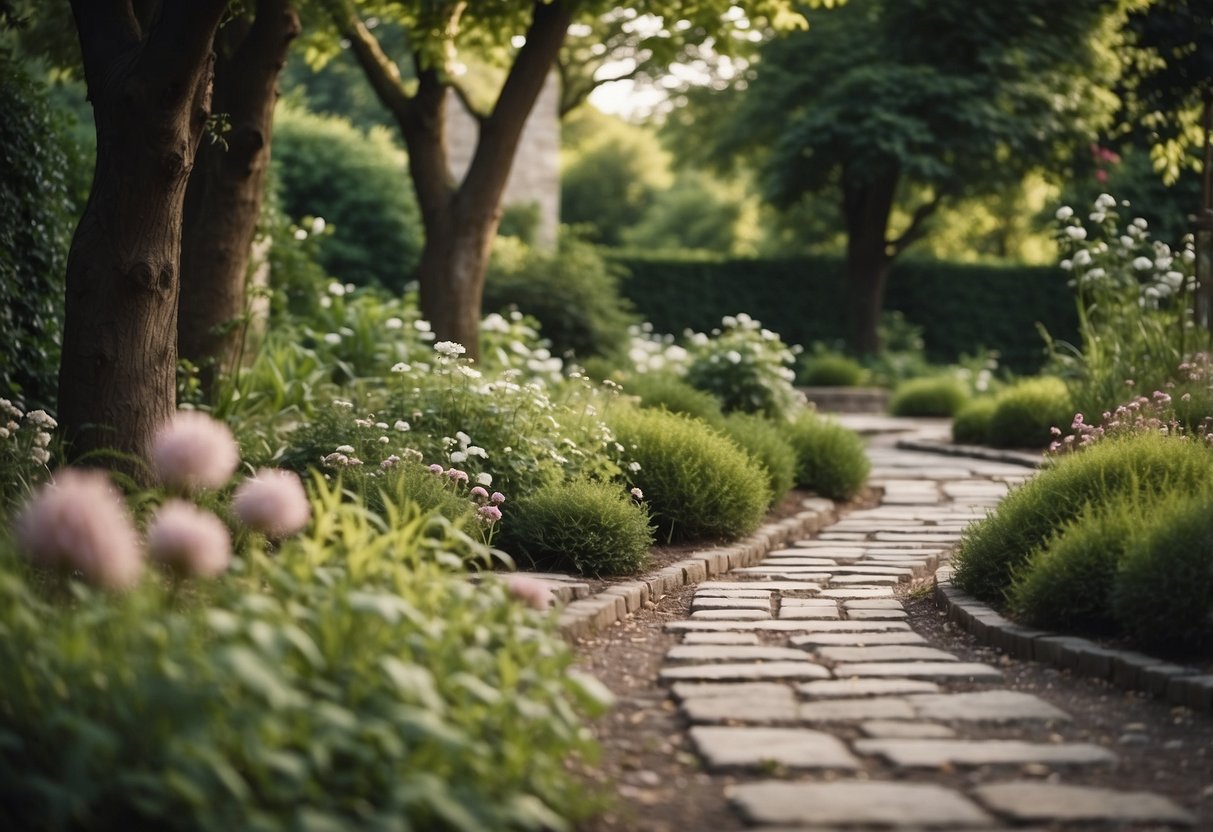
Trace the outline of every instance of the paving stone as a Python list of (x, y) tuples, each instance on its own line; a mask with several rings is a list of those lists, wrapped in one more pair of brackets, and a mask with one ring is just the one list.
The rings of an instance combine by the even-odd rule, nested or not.
[(740, 599), (765, 599), (769, 600), (772, 594), (772, 590), (762, 589), (704, 589), (702, 585), (695, 592), (694, 599), (709, 598)]
[(873, 698), (839, 699), (821, 699), (800, 704), (798, 717), (802, 722), (820, 722), (878, 720), (913, 720), (916, 716), (916, 711), (907, 699), (896, 697), (877, 697)]
[(691, 619), (701, 621), (752, 621), (770, 619), (771, 615), (769, 609), (760, 610), (756, 609), (704, 609), (692, 612)]
[(768, 684), (762, 690), (753, 684), (730, 683), (721, 687), (729, 687), (733, 692), (709, 696), (695, 695), (682, 698), (681, 711), (691, 723), (702, 724), (729, 723), (769, 724), (798, 722), (800, 706), (792, 689), (785, 685)]
[(887, 587), (879, 588), (860, 588), (830, 589), (821, 591), (818, 596), (822, 597), (843, 600), (870, 598), (893, 598), (892, 588)]
[(904, 610), (884, 609), (886, 610), (872, 609), (852, 609), (847, 612), (848, 619), (853, 620), (899, 620), (908, 618), (908, 613)]
[(817, 653), (821, 658), (833, 662), (846, 663), (944, 661), (949, 662), (958, 661), (957, 657), (945, 651), (929, 647), (897, 645), (887, 646), (851, 647), (830, 646), (818, 648)]
[(770, 612), (770, 601), (769, 596), (764, 598), (735, 598), (701, 597), (696, 596), (692, 602), (692, 611), (715, 609), (720, 610), (736, 610), (743, 609), (760, 610)]
[(827, 531), (822, 533), (817, 537), (822, 541), (861, 541), (865, 539), (867, 535), (862, 533), (840, 532), (831, 532)]
[(675, 631), (694, 630), (728, 629), (813, 632), (859, 632), (872, 633), (877, 632), (910, 631), (909, 625), (899, 621), (797, 620), (782, 620), (728, 621), (695, 620), (671, 622), (666, 625), (667, 630)]
[(710, 768), (738, 766), (759, 766), (774, 763), (793, 768), (854, 769), (859, 767), (859, 762), (840, 740), (826, 733), (807, 729), (718, 726), (697, 726), (691, 728), (690, 734), (699, 752)]
[(837, 620), (842, 618), (837, 606), (813, 606), (809, 607), (781, 606), (778, 616), (781, 619), (795, 619), (800, 620), (813, 619), (822, 620), (826, 619)]
[(883, 585), (894, 586), (910, 578), (908, 571), (904, 576), (895, 576), (875, 574), (835, 575), (830, 578), (828, 582), (832, 586), (862, 585), (866, 587), (877, 585)]
[(795, 687), (799, 693), (811, 699), (853, 698), (881, 696), (894, 696), (906, 694), (925, 694), (936, 693), (940, 691), (939, 685), (927, 681), (903, 679), (832, 679), (800, 683)]
[(722, 581), (712, 581), (699, 584), (698, 591), (725, 590), (775, 590), (783, 592), (793, 592), (798, 591), (810, 593), (815, 593), (820, 590), (820, 586), (817, 582), (801, 581), (756, 580), (743, 582), (739, 581), (726, 582)]
[(904, 604), (898, 599), (876, 598), (874, 599), (860, 599), (845, 601), (844, 607), (848, 612), (852, 610), (904, 610)]
[(870, 646), (900, 644), (925, 644), (926, 640), (917, 633), (908, 630), (897, 632), (819, 633), (791, 637), (791, 643), (796, 646), (810, 648), (816, 646)]
[(854, 742), (856, 752), (881, 756), (896, 766), (935, 768), (946, 765), (981, 766), (985, 765), (1038, 763), (1049, 765), (1114, 765), (1117, 759), (1111, 751), (1096, 745), (1085, 743), (1055, 744), (1026, 742), (1017, 740), (865, 739)]
[(790, 685), (777, 682), (675, 682), (671, 687), (671, 691), (676, 698), (683, 701), (695, 698), (703, 698), (745, 696), (773, 698), (782, 694), (791, 694), (793, 689)]
[(732, 645), (756, 645), (760, 643), (756, 633), (725, 632), (688, 632), (683, 637), (683, 643), (690, 645), (704, 645), (709, 644)]
[(921, 718), (949, 721), (955, 720), (976, 721), (1069, 721), (1070, 715), (1036, 696), (1016, 691), (995, 690), (920, 696), (913, 697), (912, 702)]
[(763, 645), (754, 646), (748, 645), (680, 645), (671, 648), (666, 654), (666, 661), (706, 661), (710, 662), (721, 661), (733, 662), (748, 661), (810, 661), (809, 655), (803, 651), (795, 648)]
[(860, 730), (869, 737), (898, 738), (950, 738), (956, 735), (954, 730), (944, 725), (927, 722), (892, 720), (881, 720), (869, 720), (860, 724)]
[(791, 566), (814, 567), (839, 567), (838, 562), (831, 558), (769, 555), (761, 561), (761, 565), (786, 567)]
[(987, 828), (995, 825), (995, 819), (957, 792), (931, 784), (849, 781), (825, 783), (763, 781), (727, 786), (726, 795), (748, 822), (758, 824), (795, 824), (817, 828), (835, 825), (848, 828), (857, 827), (903, 828), (909, 826), (934, 828), (947, 827)]
[(961, 679), (973, 681), (999, 681), (1002, 677), (1001, 672), (989, 665), (965, 662), (866, 662), (839, 665), (834, 668), (837, 676), (880, 677), (888, 676), (935, 680), (952, 680)]
[(1143, 823), (1164, 823), (1190, 826), (1195, 824), (1195, 818), (1187, 811), (1165, 797), (1144, 791), (1128, 792), (1117, 790), (1030, 781), (1015, 781), (978, 786), (972, 794), (990, 809), (1019, 821), (1108, 821), (1116, 824)]
[(765, 663), (725, 663), (663, 668), (660, 672), (660, 678), (665, 681), (680, 680), (692, 680), (715, 681), (726, 680), (755, 681), (777, 679), (802, 679), (829, 678), (831, 673), (825, 668), (812, 662), (796, 661), (777, 661)]
[(836, 600), (812, 597), (781, 597), (781, 607), (816, 607), (838, 609), (839, 604)]

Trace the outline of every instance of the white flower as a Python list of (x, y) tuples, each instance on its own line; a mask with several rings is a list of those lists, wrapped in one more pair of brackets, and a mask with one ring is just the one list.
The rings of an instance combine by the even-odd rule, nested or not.
[(346, 294), (345, 286), (339, 282), (333, 281), (328, 285), (327, 289), (328, 293), (334, 296), (340, 297)]
[(1084, 275), (1084, 282), (1099, 280), (1105, 277), (1107, 272), (1102, 268), (1093, 268)]
[(455, 439), (458, 440), (461, 445), (465, 447), (472, 441), (469, 435), (462, 431), (457, 431), (455, 434)]
[(336, 452), (344, 454), (351, 454), (355, 453), (355, 448), (347, 444), (341, 445), (336, 448)]
[(331, 404), (335, 407), (348, 410), (353, 408), (353, 403), (345, 400), (338, 399), (334, 399)]
[(450, 453), (449, 458), (451, 463), (461, 463), (467, 461), (468, 454), (463, 451), (455, 451)]
[(403, 326), (403, 321), (398, 317), (393, 316), (385, 320), (384, 325), (387, 330), (400, 330)]
[(472, 445), (467, 447), (466, 452), (468, 456), (475, 456), (483, 459), (487, 459), (487, 452), (481, 447)]
[(295, 240), (302, 241), (308, 238), (307, 232), (301, 228), (297, 228), (294, 232), (293, 236)]
[(637, 462), (630, 462), (627, 467), (630, 472), (635, 473), (641, 471), (641, 465)]
[(55, 419), (50, 416), (43, 410), (40, 409), (29, 412), (24, 418), (36, 427), (53, 430), (58, 424)]
[(1062, 206), (1057, 209), (1055, 216), (1058, 221), (1065, 221), (1069, 219), (1073, 216), (1074, 212), (1072, 208), (1068, 206)]
[(1094, 203), (1096, 207), (1102, 210), (1105, 210), (1116, 206), (1116, 199), (1107, 193), (1101, 193)]
[(1133, 226), (1141, 230), (1145, 230), (1149, 227), (1147, 221), (1143, 218), (1138, 217), (1133, 220), (1132, 223)]
[(1128, 249), (1133, 247), (1135, 243), (1134, 239), (1130, 236), (1126, 235), (1122, 235), (1119, 239), (1119, 241), (1122, 247)]
[(30, 457), (36, 464), (45, 465), (50, 461), (50, 454), (46, 449), (39, 447), (33, 447), (30, 452)]
[(51, 440), (51, 434), (44, 432), (37, 432), (34, 438), (34, 445), (38, 447), (44, 448), (48, 446)]
[(406, 363), (402, 362), (398, 362), (391, 368), (391, 372), (396, 373), (406, 373), (410, 371), (411, 367)]
[(319, 303), (322, 309), (327, 309), (331, 308), (332, 304), (332, 300), (329, 296), (325, 295), (320, 298)]
[(1132, 264), (1135, 269), (1139, 271), (1147, 270), (1153, 267), (1153, 262), (1148, 257), (1141, 256), (1134, 259)]
[(643, 493), (641, 489), (637, 487), (633, 487), (630, 491), (631, 496), (635, 499), (639, 501), (644, 499)]
[(1072, 260), (1075, 266), (1084, 267), (1090, 265), (1093, 260), (1089, 251), (1085, 249), (1080, 249), (1074, 253)]
[(1089, 215), (1089, 219), (1093, 222), (1097, 224), (1103, 223), (1106, 218), (1106, 214), (1102, 212), (1093, 212)]
[(419, 319), (412, 324), (417, 332), (431, 332), (431, 326), (429, 322), (423, 319)]
[(322, 234), (326, 227), (326, 221), (321, 217), (316, 217), (313, 221), (311, 230), (313, 234)]
[(368, 419), (358, 418), (353, 421), (357, 427), (364, 428), (368, 428), (374, 426), (374, 423)]
[(5, 439), (10, 437), (10, 431), (5, 427), (0, 427), (0, 439)]
[(479, 371), (465, 365), (460, 365), (456, 367), (456, 371), (465, 377), (472, 379), (478, 379), (482, 377), (482, 375)]
[(434, 350), (440, 354), (449, 357), (455, 357), (466, 353), (466, 348), (462, 345), (455, 342), (447, 341), (439, 342), (434, 345)]
[(1175, 271), (1168, 271), (1162, 276), (1161, 280), (1172, 289), (1178, 290), (1183, 282), (1183, 277), (1182, 273)]
[(492, 475), (486, 472), (477, 474), (475, 480), (477, 484), (484, 486), (491, 486), (493, 480)]
[(388, 444), (391, 440), (386, 436), (380, 436), (377, 441), (381, 444)]
[(726, 353), (726, 358), (730, 363), (735, 364), (739, 364), (741, 361), (741, 356), (736, 350), (731, 350)]
[(403, 420), (397, 420), (393, 426), (396, 431), (402, 432), (406, 432), (410, 430), (410, 426), (408, 422)]
[(738, 322), (737, 318), (733, 316), (726, 316), (722, 318), (722, 323), (725, 327), (732, 328), (737, 326)]
[(1059, 264), (1059, 267), (1064, 270), (1069, 271), (1073, 268), (1073, 264), (1071, 260), (1067, 259), (1063, 259)]
[(324, 336), (324, 341), (328, 344), (333, 345), (337, 345), (341, 343), (341, 336), (336, 333), (326, 333)]
[(1081, 240), (1086, 238), (1087, 234), (1086, 229), (1081, 226), (1067, 226), (1065, 229), (1065, 234), (1070, 238), (1074, 240)]

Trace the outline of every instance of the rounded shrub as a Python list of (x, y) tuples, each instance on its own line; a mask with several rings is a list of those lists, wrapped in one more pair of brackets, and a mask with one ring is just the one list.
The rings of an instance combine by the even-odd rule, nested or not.
[(952, 438), (955, 443), (981, 445), (987, 444), (989, 440), (990, 425), (997, 403), (994, 397), (983, 397), (972, 400), (959, 409), (953, 417), (952, 430)]
[(607, 420), (636, 470), (629, 470), (630, 485), (641, 488), (658, 530), (659, 540), (670, 542), (735, 538), (752, 532), (761, 522), (770, 499), (766, 471), (734, 443), (700, 421), (684, 415), (657, 410), (615, 408)]
[(863, 441), (859, 435), (835, 422), (810, 412), (801, 416), (789, 429), (788, 438), (795, 452), (797, 461), (796, 486), (812, 490), (829, 499), (849, 499), (855, 496), (865, 484), (870, 468)]
[(1002, 604), (1016, 570), (1024, 564), (1032, 552), (1090, 506), (1112, 503), (1120, 498), (1148, 501), (1176, 493), (1190, 493), (1213, 481), (1213, 452), (1205, 446), (1152, 433), (1145, 433), (1103, 440), (1079, 452), (1061, 458), (1020, 487), (1011, 491), (994, 513), (966, 530), (954, 559), (956, 585), (980, 599)]
[(1052, 440), (1051, 429), (1055, 426), (1068, 426), (1073, 418), (1072, 401), (1065, 384), (1055, 376), (1022, 380), (996, 395), (996, 405), (990, 420), (988, 444), (998, 447), (1025, 448), (1045, 448)]
[(896, 416), (921, 417), (950, 417), (968, 401), (969, 394), (965, 386), (956, 378), (949, 376), (935, 376), (910, 379), (897, 386), (890, 400), (890, 412)]
[(828, 387), (835, 386), (850, 387), (862, 384), (866, 376), (865, 368), (856, 360), (840, 353), (817, 353), (803, 359), (798, 381), (803, 385)]
[(283, 211), (297, 222), (306, 217), (322, 217), (333, 229), (319, 240), (318, 257), (325, 270), (342, 281), (361, 285), (376, 284), (400, 292), (419, 259), (423, 238), (419, 212), (408, 179), (404, 154), (383, 130), (362, 132), (343, 119), (283, 106), (277, 110), (274, 123), (273, 172)]
[(663, 409), (696, 417), (713, 426), (722, 426), (724, 418), (720, 403), (711, 393), (697, 389), (672, 372), (633, 373), (623, 385), (625, 393), (639, 397), (641, 408)]
[(766, 470), (771, 492), (771, 505), (777, 504), (795, 485), (797, 458), (796, 452), (787, 438), (785, 431), (764, 417), (754, 414), (734, 413), (725, 417), (720, 427), (721, 431), (745, 451)]
[(648, 553), (654, 539), (647, 512), (617, 483), (606, 483), (583, 479), (542, 488), (511, 503), (507, 519), (503, 522), (500, 545), (521, 563), (529, 561), (535, 566), (558, 571), (571, 571), (588, 576), (633, 574), (642, 570), (648, 562)]
[(1160, 504), (1151, 516), (1151, 521), (1130, 544), (1117, 574), (1112, 592), (1112, 610), (1123, 631), (1142, 645), (1172, 653), (1204, 649), (1213, 644), (1213, 499), (1207, 489), (1202, 495)]

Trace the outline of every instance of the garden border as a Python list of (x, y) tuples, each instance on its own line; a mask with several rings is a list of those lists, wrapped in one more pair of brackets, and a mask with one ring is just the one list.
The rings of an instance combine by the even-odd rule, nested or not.
[(900, 449), (938, 454), (948, 456), (971, 458), (1035, 468), (1040, 468), (1044, 461), (1043, 452), (1038, 454), (1022, 451), (1006, 450), (974, 445), (958, 444), (946, 441), (927, 439), (902, 439), (896, 441), (895, 446)]

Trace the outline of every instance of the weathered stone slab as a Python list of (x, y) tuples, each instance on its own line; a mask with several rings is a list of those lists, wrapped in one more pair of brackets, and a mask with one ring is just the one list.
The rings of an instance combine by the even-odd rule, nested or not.
[(937, 693), (940, 689), (936, 683), (918, 680), (898, 679), (831, 679), (799, 683), (796, 689), (803, 695), (812, 699), (852, 698)]
[(812, 632), (861, 632), (868, 633), (901, 631), (911, 632), (907, 623), (896, 621), (797, 620), (780, 620), (738, 621), (719, 621), (695, 620), (671, 622), (666, 625), (666, 630), (675, 631), (725, 629)]
[(844, 608), (849, 612), (853, 610), (904, 610), (904, 604), (898, 599), (876, 598), (874, 599), (860, 599), (845, 601)]
[(696, 591), (725, 590), (774, 590), (791, 592), (798, 591), (810, 593), (815, 593), (820, 590), (820, 586), (817, 582), (801, 581), (756, 580), (752, 581), (711, 581), (700, 584)]
[(860, 730), (869, 737), (898, 738), (950, 738), (956, 735), (954, 730), (946, 726), (935, 723), (914, 721), (888, 720), (870, 720), (860, 724)]
[(766, 663), (725, 663), (663, 668), (660, 672), (660, 677), (663, 681), (686, 680), (718, 681), (727, 680), (752, 681), (779, 679), (802, 679), (829, 678), (831, 673), (825, 668), (812, 662), (796, 661), (778, 661)]
[(710, 768), (722, 768), (734, 766), (757, 766), (775, 763), (792, 768), (854, 769), (859, 767), (859, 762), (837, 738), (825, 733), (807, 729), (746, 727), (697, 726), (690, 728), (690, 734), (700, 754)]
[(910, 720), (915, 718), (916, 713), (913, 707), (905, 698), (890, 697), (842, 699), (821, 699), (801, 704), (799, 712), (799, 720), (806, 722), (856, 721), (865, 720)]
[(990, 809), (1020, 821), (1106, 821), (1121, 825), (1132, 823), (1163, 823), (1190, 826), (1196, 824), (1193, 815), (1165, 797), (1142, 791), (1133, 792), (1031, 781), (1015, 781), (978, 786), (972, 794)]
[(926, 644), (925, 638), (911, 630), (896, 632), (821, 633), (791, 637), (791, 643), (799, 647), (807, 647), (834, 645), (847, 646), (868, 646), (898, 644)]
[(1013, 765), (1036, 763), (1048, 765), (1115, 765), (1116, 755), (1101, 746), (1085, 743), (1053, 744), (1006, 740), (865, 739), (854, 742), (856, 752), (881, 756), (896, 766), (936, 768), (945, 765), (977, 766), (1006, 764)]
[(929, 647), (897, 645), (887, 646), (853, 647), (828, 646), (819, 648), (816, 653), (822, 658), (832, 662), (847, 663), (940, 661), (953, 662), (958, 661), (957, 657), (945, 651)]
[(848, 619), (853, 620), (899, 620), (908, 618), (908, 614), (905, 610), (893, 609), (852, 609), (847, 612)]
[(840, 677), (899, 677), (934, 680), (950, 680), (961, 679), (973, 681), (999, 681), (1002, 676), (1001, 672), (991, 666), (979, 663), (959, 662), (862, 662), (864, 663), (841, 664), (835, 667), (835, 674)]
[(704, 645), (708, 644), (729, 645), (756, 645), (760, 643), (756, 633), (725, 632), (688, 632), (683, 637), (683, 643), (690, 645)]
[(920, 718), (947, 721), (957, 720), (972, 721), (1069, 721), (1070, 715), (1036, 696), (1016, 691), (995, 690), (936, 695), (916, 696), (911, 700)]
[(893, 591), (889, 586), (879, 588), (852, 588), (823, 590), (819, 593), (819, 597), (844, 600), (849, 600), (869, 598), (893, 598)]
[(793, 688), (787, 684), (775, 682), (675, 682), (671, 687), (672, 694), (681, 701), (696, 698), (729, 697), (735, 696), (766, 697), (772, 698), (783, 694), (790, 694)]
[(702, 585), (696, 589), (695, 599), (705, 598), (756, 599), (760, 598), (769, 600), (772, 591), (765, 589), (705, 589)]
[(770, 612), (770, 601), (769, 596), (764, 598), (738, 598), (696, 597), (692, 600), (692, 610), (696, 611), (713, 609), (718, 610), (736, 610), (743, 609), (760, 610)]
[(861, 585), (867, 587), (878, 585), (894, 586), (910, 578), (908, 570), (904, 576), (896, 576), (873, 574), (834, 575), (828, 581), (831, 586), (840, 586)]
[(727, 684), (734, 692), (708, 696), (689, 696), (682, 699), (681, 710), (689, 721), (697, 724), (734, 723), (762, 724), (793, 723), (798, 722), (800, 705), (792, 689), (785, 685), (768, 684), (760, 691), (755, 684)]
[(842, 618), (837, 606), (823, 606), (801, 607), (783, 605), (780, 609), (778, 617), (782, 619), (805, 620), (809, 619), (824, 620), (837, 620)]
[(781, 600), (781, 607), (820, 607), (838, 609), (838, 602), (834, 600), (814, 597), (783, 597)]
[(959, 793), (936, 785), (881, 782), (858, 782), (852, 781), (821, 783), (765, 781), (726, 786), (726, 795), (748, 822), (756, 824), (793, 824), (814, 827), (833, 826), (843, 827), (914, 828), (987, 828), (995, 825), (994, 819)]
[(789, 555), (769, 555), (759, 565), (786, 567), (793, 566), (826, 568), (840, 566), (836, 560), (829, 558), (793, 556)]
[(681, 645), (671, 648), (666, 654), (666, 661), (703, 661), (712, 662), (725, 661), (729, 662), (752, 661), (806, 661), (811, 659), (805, 651), (794, 648), (762, 645)]
[(690, 619), (700, 621), (757, 621), (771, 618), (770, 610), (748, 609), (705, 609), (692, 612)]

